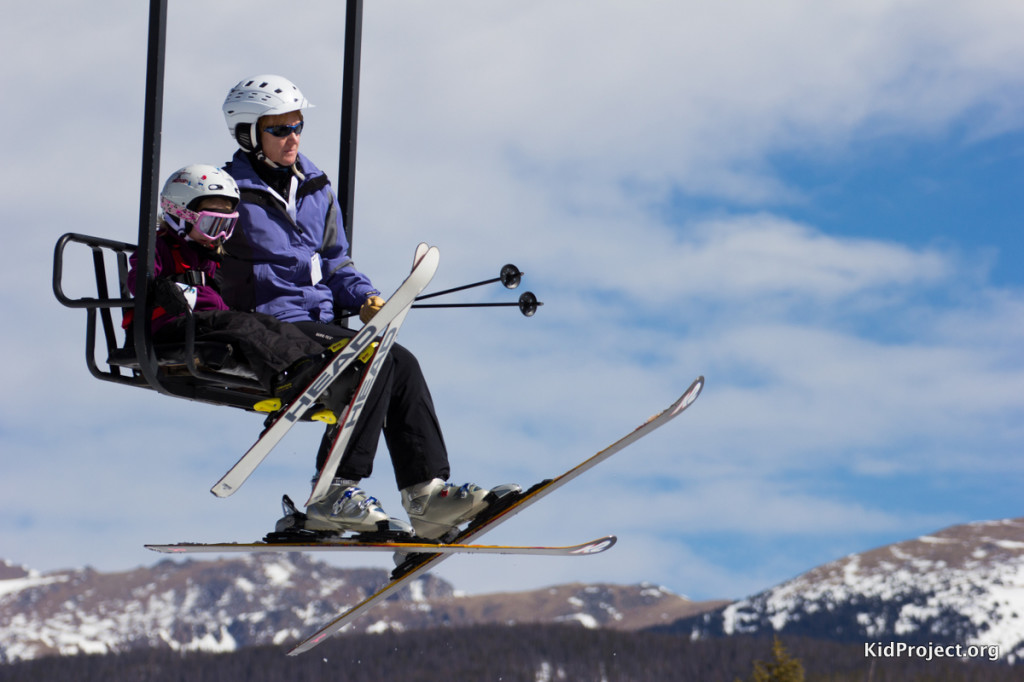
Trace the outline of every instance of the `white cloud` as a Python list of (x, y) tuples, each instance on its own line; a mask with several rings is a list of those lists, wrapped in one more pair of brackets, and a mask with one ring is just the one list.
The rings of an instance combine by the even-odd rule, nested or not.
[[(774, 575), (710, 560), (673, 578), (670, 557), (691, 561), (701, 550), (686, 530), (705, 526), (759, 540), (768, 532), (817, 542), (828, 533), (859, 550), (866, 535), (909, 536), (941, 524), (930, 509), (911, 516), (872, 497), (835, 499), (813, 485), (836, 471), (881, 479), (913, 473), (1018, 472), (1022, 410), (1022, 292), (989, 284), (986, 245), (911, 246), (894, 240), (835, 235), (785, 216), (785, 206), (811, 200), (773, 164), (779, 154), (839, 162), (864, 141), (942, 139), (956, 129), (968, 140), (1020, 129), (1023, 8), (1018, 2), (707, 3), (539, 1), (481, 3), (379, 3), (366, 8), (356, 218), (356, 259), (384, 290), (397, 285), (417, 241), (438, 243), (443, 253), (437, 288), (492, 277), (503, 262), (514, 261), (547, 305), (530, 321), (510, 311), (417, 312), (401, 333), (428, 371), (459, 480), (531, 482), (571, 466), (670, 401), (698, 372), (708, 375), (708, 389), (691, 413), (494, 534), (527, 542), (573, 542), (610, 531), (636, 538), (642, 549), (521, 571), (523, 576), (663, 581), (677, 591), (737, 595)], [(43, 569), (87, 562), (109, 568), (149, 559), (142, 542), (256, 539), (276, 517), (277, 496), (304, 492), (317, 437), (315, 428), (289, 438), (238, 495), (224, 502), (206, 491), (256, 435), (259, 418), (96, 382), (82, 368), (83, 313), (58, 308), (50, 292), (51, 249), (59, 233), (72, 230), (132, 241), (136, 232), (145, 46), (145, 10), (124, 2), (83, 13), (65, 2), (44, 17), (39, 6), (18, 6), (0, 38), (26, 65), (6, 72), (25, 103), (1, 115), (22, 134), (8, 139), (12, 162), (0, 168), (0, 217), (18, 239), (0, 274), (2, 308), (11, 320), (0, 341), (11, 389), (0, 398), (5, 516), (0, 554)], [(334, 174), (340, 89), (342, 5), (321, 1), (290, 10), (288, 33), (252, 35), (252, 18), (273, 17), (280, 7), (263, 1), (217, 5), (189, 1), (171, 3), (162, 175), (190, 161), (221, 162), (233, 151), (218, 108), (228, 87), (247, 74), (274, 70), (291, 78), (316, 102), (303, 143), (316, 163)], [(650, 493), (655, 518), (615, 506), (614, 481), (654, 478), (689, 489), (681, 501), (668, 492)], [(482, 590), (497, 572), (511, 580), (518, 564), (456, 560), (441, 571)], [(371, 491), (398, 513), (389, 464), (382, 448)], [(705, 214), (666, 217), (676, 195), (710, 203)], [(459, 300), (513, 300), (518, 292), (480, 291)], [(806, 566), (766, 559), (780, 579)], [(90, 277), (84, 258), (68, 270), (69, 281)], [(653, 537), (684, 537), (667, 552)], [(552, 519), (565, 512), (576, 521), (567, 529)]]
[[(370, 86), (367, 104), (375, 114), (367, 129), (369, 144), (392, 140), (406, 163), (449, 157), (457, 146), (472, 154), (506, 155), (513, 150), (560, 189), (579, 183), (614, 191), (624, 178), (664, 189), (675, 184), (686, 191), (762, 202), (778, 192), (777, 179), (769, 177), (768, 158), (778, 152), (836, 153), (863, 136), (936, 133), (970, 112), (981, 125), (993, 127), (985, 112), (1005, 124), (1022, 80), (1010, 65), (1020, 61), (1021, 49), (1014, 30), (1024, 23), (1020, 8), (1008, 2), (934, 4), (917, 2), (688, 4), (684, 3), (547, 2), (522, 4), (500, 21), (467, 10), (466, 3), (451, 5), (454, 21), (436, 16), (434, 8), (387, 7), (378, 20), (367, 19), (368, 36), (387, 25), (390, 35), (402, 35), (402, 50), (368, 53), (367, 72), (388, 85)], [(1012, 120), (1020, 126), (1019, 106)]]

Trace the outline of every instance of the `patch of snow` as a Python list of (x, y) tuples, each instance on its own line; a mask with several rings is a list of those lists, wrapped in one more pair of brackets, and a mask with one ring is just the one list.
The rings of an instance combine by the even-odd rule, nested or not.
[(875, 636), (885, 632), (886, 620), (884, 616), (865, 613), (858, 613), (856, 617), (857, 622), (863, 627), (866, 635), (873, 638)]
[(385, 620), (379, 620), (370, 625), (365, 628), (365, 632), (371, 634), (382, 634), (387, 632), (391, 629), (389, 623)]
[(918, 542), (919, 541), (923, 543), (938, 544), (955, 544), (960, 541), (953, 539), (936, 537), (926, 535), (918, 538)]
[(562, 616), (555, 619), (556, 622), (577, 622), (587, 629), (596, 629), (600, 627), (600, 625), (594, 617), (588, 614), (582, 613), (578, 613), (565, 616)]
[(45, 576), (41, 576), (37, 571), (31, 571), (29, 576), (25, 577), (5, 580), (0, 580), (0, 597), (29, 588), (60, 582), (65, 582), (69, 579), (67, 575)]
[(565, 670), (561, 668), (554, 668), (551, 663), (545, 661), (541, 663), (536, 672), (534, 678), (535, 682), (553, 682), (556, 680), (563, 680), (568, 679)]
[(603, 602), (599, 604), (599, 608), (606, 612), (613, 620), (620, 621), (624, 618), (623, 614), (610, 604), (604, 603)]
[(790, 619), (791, 612), (788, 610), (781, 610), (772, 614), (769, 619), (775, 631), (782, 631)]
[(182, 645), (181, 649), (187, 651), (200, 651), (216, 653), (230, 652), (238, 649), (237, 643), (233, 636), (230, 634), (225, 626), (221, 626), (219, 632), (219, 637), (214, 635), (212, 632), (207, 632), (204, 636), (194, 639), (187, 643)]
[(940, 608), (929, 599), (929, 604), (925, 606), (921, 606), (916, 604), (907, 604), (902, 607), (898, 618), (893, 625), (893, 632), (899, 636), (916, 633), (919, 628), (921, 623), (930, 619), (937, 617), (940, 613)]
[(890, 549), (890, 553), (896, 558), (902, 561), (913, 559), (912, 555), (904, 551), (894, 544)]
[(277, 646), (282, 644), (287, 641), (298, 638), (301, 634), (295, 628), (281, 630), (275, 633), (272, 638), (272, 643)]
[(425, 586), (425, 582), (422, 580), (414, 580), (409, 586), (410, 597), (413, 602), (421, 602), (426, 601)]
[(276, 586), (286, 586), (291, 584), (291, 576), (296, 568), (290, 564), (286, 564), (282, 563), (269, 563), (263, 566), (263, 571), (268, 580), (269, 584)]

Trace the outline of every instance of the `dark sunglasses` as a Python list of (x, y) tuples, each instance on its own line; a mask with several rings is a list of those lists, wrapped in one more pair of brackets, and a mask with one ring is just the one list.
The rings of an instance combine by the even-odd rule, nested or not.
[(284, 138), (293, 133), (297, 135), (301, 134), (304, 124), (304, 120), (292, 125), (281, 125), (269, 126), (263, 129), (266, 132), (278, 138)]

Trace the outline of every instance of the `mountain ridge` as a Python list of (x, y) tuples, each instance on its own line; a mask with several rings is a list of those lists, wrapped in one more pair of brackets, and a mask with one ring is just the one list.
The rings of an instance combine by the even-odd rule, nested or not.
[[(142, 646), (176, 650), (223, 652), (267, 644), (279, 645), (304, 637), (348, 607), (366, 597), (388, 578), (387, 570), (371, 568), (336, 568), (299, 553), (274, 555), (262, 554), (207, 560), (162, 560), (151, 566), (106, 574), (87, 567), (42, 574), (4, 561), (6, 579), (0, 577), (0, 662), (34, 659), (41, 656), (121, 652)], [(639, 629), (669, 622), (726, 602), (692, 602), (654, 585), (562, 585), (529, 592), (463, 596), (445, 581), (428, 574), (416, 580), (395, 599), (388, 599), (350, 630), (373, 633), (429, 628), (516, 623), (576, 623), (587, 628)]]
[(686, 617), (664, 629), (697, 637), (779, 633), (827, 638), (838, 641), (883, 644), (894, 642), (917, 645), (960, 644), (987, 656), (994, 650), (1011, 664), (1024, 655), (1024, 518), (958, 524), (919, 537), (852, 554), (817, 567), (773, 587), (697, 617)]
[[(567, 584), (520, 592), (462, 595), (449, 583), (428, 573), (359, 621), (349, 632), (374, 633), (483, 625), (574, 623), (584, 628), (671, 632), (695, 639), (736, 635), (780, 634), (865, 644), (866, 653), (892, 642), (921, 646), (963, 645), (1014, 664), (1024, 653), (1024, 518), (962, 524), (830, 561), (745, 599), (694, 602), (656, 585)], [(249, 555), (208, 560), (162, 560), (151, 566), (104, 574), (89, 567), (44, 573), (7, 561), (0, 561), (0, 663), (55, 654), (112, 653), (148, 646), (183, 651), (229, 651), (268, 644), (278, 646), (299, 639), (373, 592), (389, 575), (383, 568), (335, 568), (299, 553)]]

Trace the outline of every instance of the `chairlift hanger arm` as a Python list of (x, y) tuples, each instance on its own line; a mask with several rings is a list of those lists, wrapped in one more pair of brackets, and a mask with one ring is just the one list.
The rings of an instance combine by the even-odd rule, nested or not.
[(167, 14), (167, 0), (150, 0), (149, 33), (147, 52), (146, 88), (138, 236), (138, 249), (136, 259), (137, 274), (134, 307), (134, 318), (141, 323), (133, 325), (132, 335), (141, 373), (150, 387), (164, 394), (172, 393), (160, 381), (158, 364), (153, 345), (150, 325), (142, 322), (150, 320), (153, 304), (149, 292), (153, 276), (155, 256), (155, 229), (158, 213), (159, 180), (158, 175), (160, 162)]

